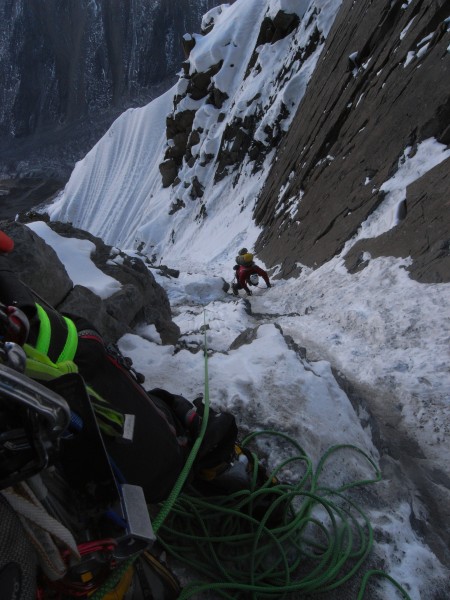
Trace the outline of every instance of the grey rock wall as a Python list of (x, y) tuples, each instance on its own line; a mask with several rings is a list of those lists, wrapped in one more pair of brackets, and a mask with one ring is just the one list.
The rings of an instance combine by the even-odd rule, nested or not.
[(171, 309), (166, 293), (141, 259), (125, 255), (105, 244), (98, 238), (84, 231), (74, 228), (69, 224), (49, 223), (49, 226), (61, 236), (89, 240), (96, 246), (91, 258), (97, 268), (121, 283), (121, 289), (109, 297), (103, 300), (87, 288), (73, 283), (66, 270), (53, 249), (24, 224), (16, 222), (3, 222), (1, 228), (15, 241), (15, 247), (8, 260), (23, 282), (38, 294), (41, 299), (63, 313), (73, 314), (87, 319), (108, 343), (115, 342), (126, 333), (132, 332), (135, 326), (141, 324), (153, 324), (160, 335), (163, 344), (175, 344), (179, 336), (179, 328), (172, 320)]
[[(280, 144), (278, 155), (259, 200), (255, 214), (257, 222), (263, 229), (256, 249), (267, 265), (282, 264), (282, 276), (294, 276), (298, 271), (297, 262), (316, 268), (340, 252), (362, 223), (384, 199), (380, 186), (396, 172), (400, 159), (408, 146), (412, 156), (421, 142), (432, 137), (445, 146), (450, 144), (450, 35), (449, 30), (450, 2), (446, 0), (414, 0), (407, 2), (387, 0), (344, 1), (292, 126)], [(448, 160), (408, 187), (400, 223), (393, 229), (379, 238), (360, 242), (346, 259), (350, 269), (365, 268), (361, 257), (366, 250), (373, 255), (412, 256), (411, 275), (420, 281), (450, 281), (449, 232), (450, 228)], [(275, 212), (275, 206), (284, 185), (285, 208)], [(291, 198), (301, 198), (297, 211), (292, 214)]]

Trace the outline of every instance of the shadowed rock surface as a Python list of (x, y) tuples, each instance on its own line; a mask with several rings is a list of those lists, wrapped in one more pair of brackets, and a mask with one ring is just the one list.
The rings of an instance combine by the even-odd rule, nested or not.
[(0, 0), (0, 177), (30, 178), (51, 177), (64, 184), (77, 160), (83, 157), (109, 127), (114, 119), (129, 107), (144, 105), (170, 87), (173, 83), (183, 57), (182, 38), (185, 33), (199, 30), (202, 15), (220, 2), (216, 0), (127, 1), (53, 0), (34, 2)]
[[(449, 3), (442, 0), (416, 0), (408, 5), (384, 0), (377, 2), (356, 2), (345, 0), (329, 35), (322, 55), (291, 127), (281, 142), (276, 160), (258, 202), (255, 214), (257, 222), (263, 229), (256, 249), (267, 265), (281, 264), (281, 276), (294, 276), (298, 273), (297, 262), (316, 268), (338, 253), (383, 199), (382, 184), (396, 173), (400, 160), (408, 147), (412, 157), (421, 142), (433, 137), (444, 146), (450, 144), (450, 64), (448, 19), (450, 12)], [(394, 229), (376, 239), (360, 241), (347, 258), (347, 266), (354, 271), (364, 250), (374, 255), (412, 256), (413, 262), (409, 269), (412, 277), (424, 282), (450, 281), (449, 244), (450, 215), (448, 194), (449, 186), (448, 172), (450, 164), (448, 159), (410, 186), (402, 210), (402, 219)], [(274, 212), (283, 186), (285, 208)], [(301, 201), (292, 215), (292, 197)]]
[(175, 344), (179, 336), (179, 328), (172, 320), (171, 310), (166, 293), (148, 270), (142, 260), (121, 253), (104, 244), (100, 239), (86, 232), (73, 228), (70, 224), (50, 223), (50, 227), (61, 236), (88, 240), (96, 246), (91, 258), (99, 269), (122, 284), (121, 289), (104, 300), (85, 287), (73, 284), (65, 268), (52, 248), (24, 224), (3, 222), (0, 227), (15, 241), (15, 248), (8, 258), (11, 265), (20, 275), (21, 280), (38, 294), (42, 300), (62, 312), (84, 317), (100, 332), (107, 342), (115, 342), (126, 333), (133, 331), (133, 327), (140, 323), (153, 324), (160, 335), (163, 344)]

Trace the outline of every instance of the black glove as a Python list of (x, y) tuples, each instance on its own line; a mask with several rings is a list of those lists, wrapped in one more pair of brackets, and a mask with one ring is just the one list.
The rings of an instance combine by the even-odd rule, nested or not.
[(252, 292), (253, 291), (249, 290), (247, 291), (247, 295), (252, 296)]
[(267, 285), (267, 288), (271, 288), (272, 286), (269, 282)]

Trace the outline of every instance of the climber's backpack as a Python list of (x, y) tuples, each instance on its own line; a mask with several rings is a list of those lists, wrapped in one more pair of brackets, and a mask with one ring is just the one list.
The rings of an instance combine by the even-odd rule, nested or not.
[[(233, 455), (238, 434), (238, 430), (235, 418), (230, 412), (218, 412), (210, 407), (208, 421), (202, 442), (194, 463), (191, 478), (206, 469), (210, 469), (229, 461)], [(147, 393), (156, 401), (162, 401), (176, 417), (182, 428), (186, 431), (195, 439), (199, 434), (204, 413), (204, 407), (202, 395), (195, 399), (192, 403), (182, 396), (171, 393), (164, 389), (154, 388)]]
[[(119, 485), (111, 467), (83, 379), (75, 372), (46, 381), (44, 385), (0, 364), (0, 460), (0, 512), (6, 529), (0, 541), (0, 586), (3, 600), (35, 600), (38, 586), (39, 597), (49, 598), (56, 594), (86, 598), (123, 564), (138, 554), (143, 556), (114, 583), (114, 598), (138, 598), (138, 589), (150, 589), (156, 596), (141, 596), (173, 599), (179, 596), (180, 589), (175, 579), (149, 546), (155, 541), (142, 489), (128, 484)], [(23, 541), (13, 553), (11, 541), (14, 537)]]

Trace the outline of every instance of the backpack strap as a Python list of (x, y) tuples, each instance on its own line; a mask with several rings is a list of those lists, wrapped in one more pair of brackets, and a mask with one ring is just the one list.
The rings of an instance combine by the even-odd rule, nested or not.
[(72, 360), (61, 361), (58, 363), (54, 363), (46, 354), (29, 344), (24, 344), (23, 348), (27, 358), (26, 363), (25, 374), (31, 378), (42, 381), (48, 381), (56, 378), (68, 373), (77, 373), (78, 371), (77, 365)]
[(57, 365), (59, 362), (70, 361), (74, 359), (78, 344), (78, 335), (76, 327), (73, 321), (67, 317), (60, 315), (54, 311), (47, 311), (40, 305), (36, 303), (37, 312), (40, 324), (38, 337), (35, 346), (38, 351), (45, 355), (48, 355)]
[(106, 400), (101, 396), (90, 386), (86, 384), (86, 389), (88, 393), (96, 418), (99, 427), (103, 434), (116, 438), (120, 441), (132, 441), (134, 425), (134, 415), (125, 414), (112, 408)]
[[(107, 401), (102, 398), (93, 388), (85, 384), (86, 390), (89, 396), (99, 427), (103, 434), (126, 441), (132, 439), (133, 424), (130, 420), (133, 415), (127, 415), (112, 408)], [(40, 381), (50, 381), (69, 373), (78, 373), (78, 367), (73, 361), (67, 360), (54, 363), (47, 355), (28, 344), (24, 344), (23, 348), (27, 357), (26, 362), (25, 374), (31, 378)]]

